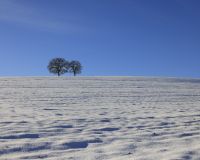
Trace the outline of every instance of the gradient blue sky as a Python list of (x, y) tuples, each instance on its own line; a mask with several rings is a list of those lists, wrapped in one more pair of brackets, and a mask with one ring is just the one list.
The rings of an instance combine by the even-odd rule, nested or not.
[(200, 0), (0, 0), (0, 76), (46, 76), (50, 75), (46, 67), (50, 59), (56, 57), (63, 57), (69, 60), (76, 59), (83, 63), (84, 69), (82, 75), (85, 76), (103, 75), (140, 76), (162, 76), (185, 77), (200, 77)]

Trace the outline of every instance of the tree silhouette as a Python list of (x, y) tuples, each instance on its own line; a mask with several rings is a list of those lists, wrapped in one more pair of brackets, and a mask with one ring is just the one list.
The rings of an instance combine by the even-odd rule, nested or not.
[(57, 74), (59, 77), (62, 73), (63, 74), (67, 72), (68, 72), (69, 66), (69, 62), (67, 61), (63, 58), (55, 58), (53, 59), (49, 62), (48, 69), (50, 73)]
[(82, 67), (81, 63), (78, 61), (73, 60), (73, 62), (72, 60), (69, 64), (69, 72), (73, 73), (74, 75), (75, 77), (76, 75), (81, 73)]

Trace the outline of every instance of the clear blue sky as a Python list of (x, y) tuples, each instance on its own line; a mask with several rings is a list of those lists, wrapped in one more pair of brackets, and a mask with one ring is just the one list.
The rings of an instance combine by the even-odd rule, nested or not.
[(63, 57), (69, 60), (80, 60), (84, 67), (83, 76), (105, 75), (150, 76), (164, 76), (187, 77), (200, 77), (200, 0), (0, 0), (0, 76), (46, 76), (50, 75), (46, 67), (50, 59), (56, 57)]

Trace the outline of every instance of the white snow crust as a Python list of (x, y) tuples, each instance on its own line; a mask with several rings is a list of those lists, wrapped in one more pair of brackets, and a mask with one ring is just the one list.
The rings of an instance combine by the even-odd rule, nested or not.
[(55, 160), (200, 160), (200, 79), (155, 78), (131, 77), (25, 77), (8, 78), (0, 78), (0, 160), (34, 160), (38, 159)]

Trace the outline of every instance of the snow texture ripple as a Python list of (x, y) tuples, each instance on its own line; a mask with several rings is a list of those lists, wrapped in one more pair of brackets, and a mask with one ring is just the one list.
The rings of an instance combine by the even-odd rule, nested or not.
[(0, 78), (0, 160), (34, 160), (38, 159), (55, 160), (200, 160), (200, 79), (153, 78), (131, 77), (25, 77), (14, 78)]

